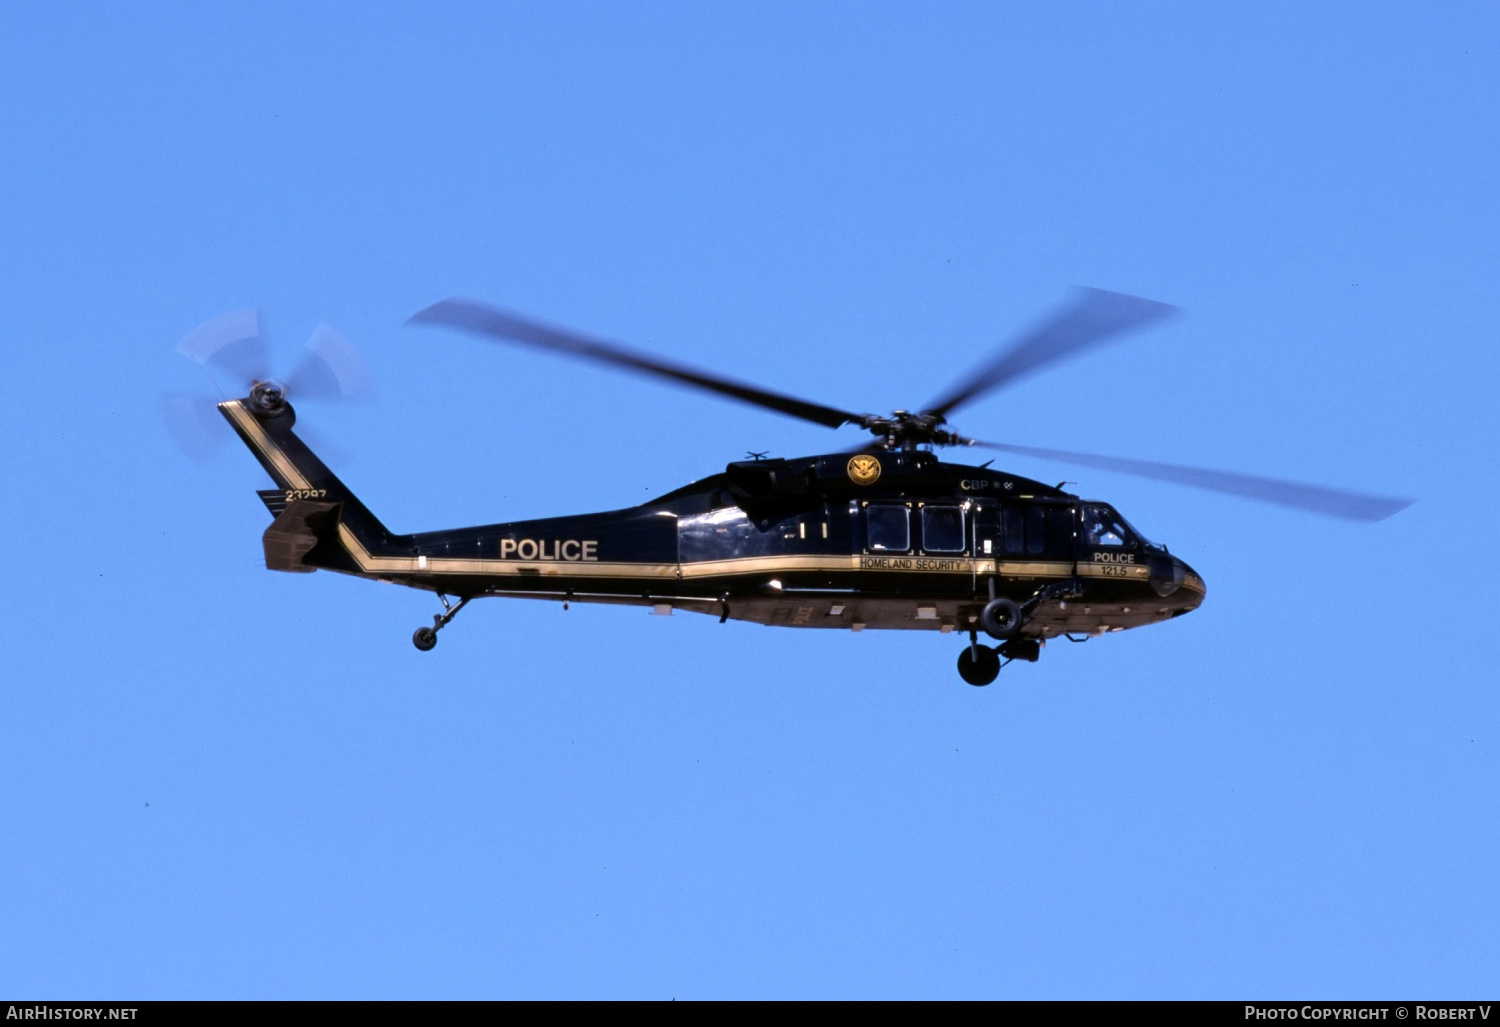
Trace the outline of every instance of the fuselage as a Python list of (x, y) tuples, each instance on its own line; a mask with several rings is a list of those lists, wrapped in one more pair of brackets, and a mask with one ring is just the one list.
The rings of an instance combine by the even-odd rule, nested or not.
[(494, 595), (650, 605), (663, 612), (679, 609), (772, 625), (814, 628), (970, 631), (991, 593), (1030, 603), (1024, 635), (1041, 639), (1064, 633), (1096, 634), (1170, 619), (1201, 604), (1204, 584), (1190, 568), (1132, 530), (1112, 508), (1006, 472), (941, 462), (932, 453), (916, 451), (749, 461), (634, 508), (410, 535), (411, 572), (391, 580), (460, 596)]
[(236, 399), (219, 407), (278, 485), (259, 494), (275, 518), (263, 537), (268, 568), (286, 571), (334, 570), (467, 599), (496, 596), (652, 606), (787, 627), (974, 632), (985, 604), (1003, 596), (1023, 606), (1022, 637), (1043, 639), (1065, 633), (1096, 634), (1162, 621), (1197, 608), (1206, 593), (1202, 580), (1191, 568), (1135, 531), (1113, 508), (1004, 471), (942, 462), (928, 450), (886, 451), (731, 463), (726, 470), (634, 508), (414, 534), (391, 533), (295, 435), (290, 405), (268, 415)]

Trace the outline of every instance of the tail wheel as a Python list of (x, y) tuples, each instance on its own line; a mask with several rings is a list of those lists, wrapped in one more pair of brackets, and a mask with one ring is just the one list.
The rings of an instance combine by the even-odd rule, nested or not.
[(998, 640), (1009, 640), (1017, 635), (1024, 623), (1024, 615), (1019, 605), (1011, 599), (999, 597), (988, 601), (981, 614), (981, 625), (987, 634)]
[(962, 679), (971, 685), (982, 686), (992, 683), (1000, 674), (1001, 662), (998, 653), (988, 646), (974, 644), (961, 650), (958, 660), (958, 670)]
[(431, 627), (424, 627), (417, 628), (412, 637), (413, 644), (419, 650), (424, 652), (432, 650), (437, 643), (437, 632)]

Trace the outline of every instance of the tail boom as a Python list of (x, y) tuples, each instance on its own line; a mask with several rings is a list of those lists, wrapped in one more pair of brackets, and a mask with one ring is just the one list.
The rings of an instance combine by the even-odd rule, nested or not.
[(268, 569), (301, 572), (322, 568), (376, 577), (405, 576), (419, 572), (418, 557), (412, 555), (408, 537), (392, 535), (292, 430), (296, 415), (289, 405), (273, 416), (258, 416), (242, 399), (219, 403), (218, 408), (276, 484), (281, 495), (261, 495), (276, 518), (263, 537)]

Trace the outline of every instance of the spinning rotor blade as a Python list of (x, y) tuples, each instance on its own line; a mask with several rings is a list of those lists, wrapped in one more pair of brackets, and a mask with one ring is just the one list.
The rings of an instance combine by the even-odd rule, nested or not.
[(643, 375), (668, 379), (833, 428), (848, 423), (863, 423), (861, 415), (790, 397), (630, 350), (619, 344), (590, 338), (530, 320), (484, 305), (456, 298), (444, 300), (411, 316), (410, 322), (444, 324), (473, 331), (497, 339), (570, 354), (603, 363), (611, 364)]
[[(195, 463), (205, 463), (218, 453), (231, 436), (230, 429), (218, 411), (216, 402), (211, 396), (173, 393), (159, 396), (159, 410), (168, 432), (181, 450)], [(298, 424), (297, 431), (302, 440), (327, 464), (344, 464), (352, 459), (352, 452), (312, 426)]]
[(236, 386), (267, 378), (270, 372), (269, 348), (261, 334), (259, 311), (248, 309), (225, 314), (203, 323), (181, 340), (176, 348), (177, 352), (206, 368), (212, 363), (234, 376)]
[[(219, 316), (199, 326), (179, 343), (176, 350), (204, 368), (227, 372), (233, 379), (220, 385), (239, 395), (256, 383), (270, 381), (270, 350), (261, 332), (261, 318), (256, 310), (242, 310)], [(324, 323), (309, 336), (304, 357), (281, 384), (287, 395), (297, 399), (334, 400), (368, 397), (372, 392), (370, 372), (361, 355), (345, 337)], [(169, 392), (158, 399), (159, 409), (168, 432), (189, 458), (199, 463), (208, 460), (230, 436), (211, 396)], [(328, 460), (343, 462), (349, 455), (346, 449), (320, 436), (314, 428), (299, 424), (298, 433)]]
[(1144, 477), (1304, 510), (1332, 517), (1373, 522), (1385, 519), (1411, 505), (1415, 500), (1366, 495), (1318, 486), (1229, 472), (1146, 461), (979, 441), (972, 445), (998, 451)]
[(165, 394), (159, 398), (159, 409), (168, 432), (179, 447), (191, 460), (201, 463), (212, 457), (228, 439), (228, 427), (217, 411), (214, 399), (209, 395)]
[(1176, 312), (1173, 306), (1129, 295), (1085, 287), (1076, 301), (1033, 330), (959, 383), (923, 411), (945, 417), (960, 406), (1008, 384), (1025, 375), (1155, 320), (1164, 318)]
[(291, 397), (330, 400), (368, 398), (372, 393), (372, 377), (362, 355), (345, 337), (326, 324), (319, 324), (306, 343), (307, 354), (284, 382)]

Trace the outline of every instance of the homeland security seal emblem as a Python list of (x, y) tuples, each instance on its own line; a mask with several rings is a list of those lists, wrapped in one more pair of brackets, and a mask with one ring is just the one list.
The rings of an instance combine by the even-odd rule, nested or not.
[(879, 479), (882, 469), (880, 463), (876, 457), (868, 454), (858, 454), (850, 458), (847, 467), (847, 473), (850, 480), (859, 485), (866, 486), (872, 485)]

